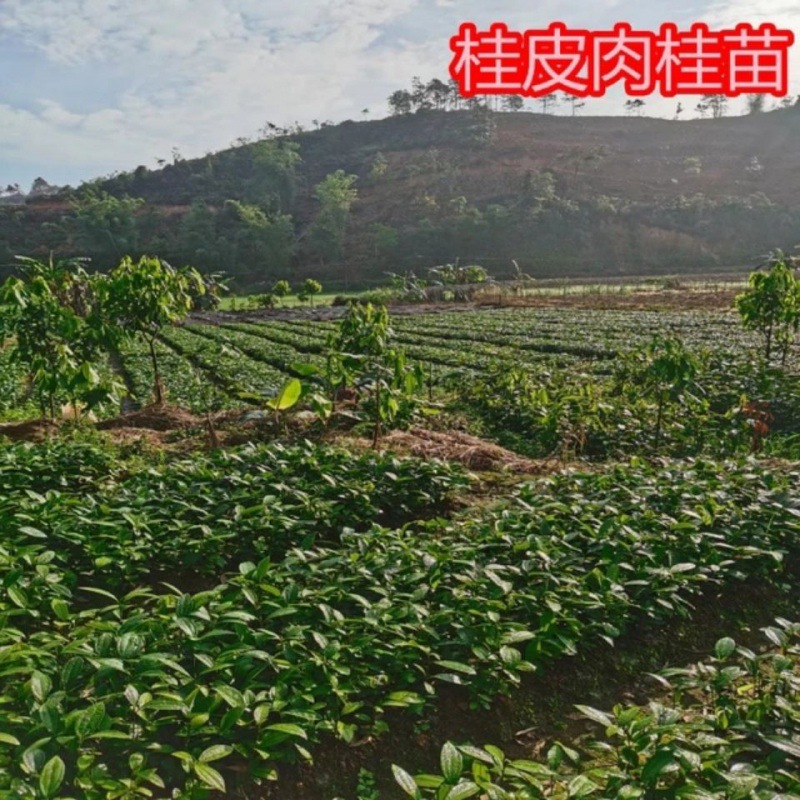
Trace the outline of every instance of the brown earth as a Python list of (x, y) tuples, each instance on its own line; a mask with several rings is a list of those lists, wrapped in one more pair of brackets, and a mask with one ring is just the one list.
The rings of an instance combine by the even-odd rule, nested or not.
[(20, 441), (41, 442), (58, 432), (60, 428), (59, 422), (45, 419), (36, 419), (22, 422), (0, 424), (0, 438), (4, 437), (14, 441)]
[(433, 431), (418, 427), (414, 427), (407, 431), (393, 431), (382, 439), (380, 443), (381, 449), (386, 449), (403, 454), (409, 454), (422, 459), (438, 459), (460, 463), (469, 469), (481, 471), (505, 471), (530, 475), (550, 471), (557, 462), (542, 462), (524, 458), (513, 452), (497, 445), (459, 431)]

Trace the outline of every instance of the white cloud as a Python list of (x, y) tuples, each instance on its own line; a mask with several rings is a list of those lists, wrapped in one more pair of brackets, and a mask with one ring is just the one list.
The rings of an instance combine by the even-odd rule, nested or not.
[[(393, 89), (409, 84), (411, 75), (444, 76), (449, 59), (448, 40), (462, 19), (473, 19), (480, 24), (503, 18), (511, 27), (533, 27), (562, 17), (568, 24), (604, 27), (617, 18), (639, 23), (642, 14), (663, 14), (662, 2), (644, 6), (629, 0), (604, 0), (589, 7), (578, 0), (544, 0), (537, 4), (508, 0), (502, 8), (471, 0), (274, 0), (0, 0), (0, 69), (19, 80), (27, 100), (24, 108), (0, 104), (0, 154), (26, 174), (0, 174), (0, 183), (71, 166), (76, 176), (127, 168), (167, 155), (175, 145), (188, 157), (226, 146), (238, 136), (254, 134), (268, 120), (278, 123), (357, 117), (364, 106), (376, 117), (385, 111), (385, 98)], [(794, 0), (763, 0), (756, 11), (743, 0), (723, 0), (712, 5), (696, 5), (697, 15), (716, 25), (765, 19), (800, 31), (800, 9)], [(621, 113), (623, 98), (615, 94), (587, 104), (587, 113)], [(24, 53), (37, 62), (36, 70), (16, 72), (4, 52)], [(677, 101), (652, 97), (645, 106), (648, 113), (671, 115)], [(109, 75), (108, 89), (85, 96), (85, 85), (99, 86), (97, 76)], [(687, 24), (693, 7), (682, 6), (678, 22)], [(70, 75), (70, 87), (47, 77)]]
[[(418, 0), (328, 0), (324, 2), (297, 0), (292, 4), (254, 0), (137, 0), (136, 5), (104, 0), (7, 0), (0, 8), (0, 39), (14, 37), (52, 62), (95, 71), (107, 66), (125, 75), (130, 85), (109, 107), (78, 115), (68, 102), (46, 96), (46, 86), (36, 109), (24, 111), (0, 105), (0, 149), (29, 162), (107, 163), (109, 169), (130, 167), (167, 154), (176, 144), (185, 155), (198, 155), (207, 150), (223, 147), (239, 136), (254, 133), (269, 119), (279, 123), (354, 116), (363, 106), (379, 99), (374, 94), (380, 80), (402, 81), (384, 61), (373, 66), (367, 53), (385, 26), (412, 9)], [(372, 89), (373, 96), (363, 97), (364, 88)], [(380, 87), (381, 106), (387, 91)]]
[(755, 26), (765, 23), (773, 23), (776, 27), (793, 31), (795, 36), (795, 43), (789, 54), (789, 94), (797, 94), (800, 90), (800, 6), (793, 0), (759, 0), (758, 5), (742, 0), (722, 0), (711, 5), (701, 19), (716, 29), (733, 27), (739, 23), (749, 23)]

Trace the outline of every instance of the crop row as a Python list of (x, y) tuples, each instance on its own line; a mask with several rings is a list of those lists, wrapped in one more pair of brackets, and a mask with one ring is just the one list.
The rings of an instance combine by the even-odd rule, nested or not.
[[(347, 463), (318, 448), (298, 457), (267, 449), (203, 458), (197, 470), (178, 464), (172, 472), (131, 480), (155, 493), (141, 508), (133, 491), (116, 511), (61, 536), (49, 499), (6, 508), (2, 556), (9, 576), (0, 590), (0, 775), (0, 788), (36, 798), (47, 796), (48, 764), (60, 757), (67, 794), (98, 799), (125, 781), (158, 781), (193, 794), (203, 786), (223, 787), (223, 779), (248, 763), (257, 777), (270, 777), (279, 761), (306, 756), (307, 743), (328, 732), (350, 741), (362, 732), (380, 730), (388, 707), (422, 708), (442, 681), (466, 685), (478, 706), (516, 685), (522, 675), (604, 639), (611, 643), (634, 618), (684, 614), (706, 585), (752, 576), (769, 581), (779, 570), (785, 551), (797, 548), (799, 526), (794, 502), (800, 477), (772, 475), (757, 464), (674, 463), (655, 469), (637, 462), (600, 474), (570, 474), (523, 486), (502, 514), (485, 512), (467, 520), (420, 523), (397, 529), (343, 530), (335, 546), (307, 539), (319, 527), (297, 509), (305, 492), (312, 506), (327, 482), (345, 520), (370, 503), (390, 509), (431, 478), (409, 474), (389, 491), (344, 492), (335, 478)], [(114, 550), (113, 541), (137, 539), (149, 548), (163, 544), (160, 529), (174, 518), (184, 523), (182, 553), (214, 540), (226, 525), (212, 527), (197, 508), (231, 522), (228, 530), (245, 541), (228, 556), (252, 555), (222, 585), (193, 594), (138, 589), (120, 598), (97, 589), (130, 560), (152, 558), (152, 554)], [(284, 458), (289, 469), (263, 478), (257, 464)], [(288, 509), (282, 487), (298, 475)], [(94, 540), (112, 547), (105, 564)], [(220, 469), (210, 483), (203, 483), (203, 471)], [(309, 474), (301, 465), (306, 457), (314, 463)]]
[[(164, 342), (156, 341), (156, 349), (159, 367), (165, 387), (168, 401), (189, 409), (196, 413), (202, 413), (206, 407), (230, 407), (235, 403), (226, 393), (218, 389), (202, 370), (192, 365), (191, 361)], [(120, 352), (121, 364), (132, 390), (133, 400), (141, 406), (148, 405), (154, 398), (154, 374), (149, 349), (144, 343), (136, 342), (126, 345)]]
[(164, 341), (203, 370), (208, 378), (215, 383), (225, 392), (233, 397), (243, 393), (267, 396), (274, 395), (285, 381), (286, 376), (272, 365), (251, 358), (209, 335), (203, 335), (188, 326), (187, 328), (174, 328), (163, 334)]
[[(800, 789), (800, 735), (797, 728), (800, 703), (800, 624), (781, 619), (764, 631), (770, 649), (758, 655), (727, 637), (717, 642), (713, 656), (691, 667), (665, 671), (660, 677), (659, 697), (646, 706), (617, 706), (609, 713), (585, 705), (577, 708), (594, 726), (594, 733), (569, 746), (556, 742), (540, 760), (509, 759), (495, 746), (476, 747), (445, 744), (441, 752), (441, 774), (412, 777), (403, 767), (394, 766), (395, 779), (414, 800), (481, 797), (621, 798), (670, 797), (707, 799), (796, 797)], [(673, 698), (663, 696), (671, 689)]]
[[(540, 346), (538, 352), (534, 352), (533, 348), (523, 351), (519, 349), (496, 344), (471, 342), (469, 347), (465, 348), (458, 336), (447, 339), (413, 331), (407, 332), (398, 329), (393, 323), (395, 330), (395, 341), (403, 348), (410, 358), (428, 364), (433, 364), (453, 370), (464, 371), (483, 370), (500, 361), (525, 365), (533, 369), (541, 367), (565, 367), (574, 365), (577, 361), (575, 354), (568, 352), (569, 348), (554, 348), (547, 344)], [(318, 342), (323, 343), (325, 334), (329, 334), (335, 327), (329, 323), (318, 323), (314, 326), (319, 329)], [(286, 331), (298, 330), (302, 324), (294, 321), (284, 323)]]
[(322, 359), (315, 353), (310, 353), (301, 349), (297, 343), (264, 337), (258, 330), (247, 329), (243, 326), (229, 326), (193, 326), (187, 330), (206, 337), (228, 348), (242, 353), (252, 360), (266, 364), (281, 373), (285, 378), (293, 373), (295, 364), (301, 363), (322, 364)]
[[(246, 558), (281, 557), (289, 548), (336, 540), (344, 528), (363, 528), (372, 523), (413, 519), (443, 502), (449, 491), (466, 483), (459, 470), (437, 461), (399, 460), (387, 455), (352, 456), (345, 452), (305, 448), (284, 450), (276, 445), (177, 461), (165, 468), (144, 470), (125, 479), (91, 490), (96, 471), (68, 473), (78, 459), (70, 448), (56, 449), (50, 458), (26, 458), (22, 467), (13, 456), (0, 463), (0, 479), (9, 475), (8, 490), (0, 501), (0, 523), (4, 530), (3, 543), (21, 548), (44, 543), (56, 553), (50, 564), (80, 575), (94, 586), (112, 590), (129, 587), (158, 573), (176, 579), (181, 575), (217, 576)], [(107, 460), (96, 448), (87, 448), (79, 454), (89, 464), (107, 465)], [(37, 487), (53, 487), (43, 495)], [(15, 463), (20, 476), (10, 475)], [(34, 602), (47, 603), (46, 594)]]

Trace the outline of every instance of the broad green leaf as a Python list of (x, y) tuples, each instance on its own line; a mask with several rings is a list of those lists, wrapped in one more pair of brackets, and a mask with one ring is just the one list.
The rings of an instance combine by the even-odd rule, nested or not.
[(217, 770), (205, 763), (197, 761), (193, 765), (193, 769), (198, 778), (206, 785), (213, 789), (222, 792), (226, 792), (226, 785), (223, 776)]
[(30, 682), (31, 690), (36, 700), (42, 703), (50, 693), (52, 688), (52, 681), (48, 676), (38, 671), (33, 673)]
[(267, 730), (283, 733), (292, 736), (304, 739), (308, 738), (306, 731), (298, 725), (290, 723), (276, 723), (266, 727)]
[(455, 746), (451, 742), (446, 742), (442, 748), (440, 758), (442, 773), (448, 784), (455, 784), (461, 776), (463, 769), (463, 759), (461, 754)]
[(62, 759), (58, 756), (54, 756), (45, 765), (41, 773), (39, 782), (40, 790), (45, 797), (52, 797), (56, 795), (64, 780), (66, 772), (65, 765)]
[(416, 800), (421, 800), (421, 792), (414, 779), (410, 774), (397, 765), (392, 765), (392, 770), (395, 780), (405, 793)]
[(468, 675), (475, 675), (476, 671), (474, 667), (464, 663), (452, 661), (435, 661), (436, 665), (443, 668)]
[(774, 747), (797, 758), (800, 758), (800, 742), (794, 741), (785, 737), (771, 736), (764, 736), (763, 739)]
[(597, 791), (600, 787), (585, 775), (579, 775), (570, 781), (568, 788), (568, 798), (580, 798), (587, 797)]
[(577, 705), (575, 706), (582, 715), (592, 720), (601, 724), (606, 728), (611, 727), (614, 723), (613, 719), (607, 714), (594, 708), (583, 705)]
[(732, 638), (727, 637), (719, 640), (715, 646), (715, 654), (718, 659), (722, 660), (726, 660), (735, 652), (736, 644)]
[(203, 763), (208, 763), (225, 758), (233, 752), (233, 748), (231, 746), (223, 745), (213, 745), (202, 752), (198, 760)]
[(302, 394), (302, 383), (297, 379), (291, 379), (285, 383), (277, 397), (273, 400), (269, 401), (268, 405), (277, 411), (284, 411), (293, 407), (299, 400)]
[(444, 800), (465, 800), (480, 793), (481, 789), (478, 785), (470, 781), (468, 781), (456, 785), (446, 794)]

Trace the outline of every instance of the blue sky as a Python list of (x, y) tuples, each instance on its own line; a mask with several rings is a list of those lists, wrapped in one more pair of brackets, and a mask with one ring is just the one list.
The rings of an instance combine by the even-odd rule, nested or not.
[[(642, 29), (656, 29), (662, 21), (675, 21), (681, 28), (701, 19), (716, 27), (768, 21), (794, 30), (800, 41), (800, 4), (795, 0), (762, 0), (756, 4), (737, 0), (679, 2), (629, 0), (492, 2), (469, 0), (121, 0), (0, 0), (0, 184), (18, 182), (26, 188), (37, 175), (53, 183), (77, 185), (83, 180), (144, 164), (152, 168), (175, 147), (187, 158), (228, 146), (235, 138), (254, 135), (268, 120), (281, 124), (295, 121), (361, 119), (361, 109), (370, 108), (369, 119), (387, 115), (386, 97), (396, 88), (408, 86), (413, 75), (445, 78), (450, 57), (449, 40), (462, 21), (473, 20), (480, 28), (500, 20), (517, 29), (543, 27), (555, 20), (590, 29), (608, 28), (622, 20)], [(621, 114), (624, 97), (616, 93), (588, 102), (583, 114)], [(647, 114), (672, 117), (677, 101), (653, 97), (647, 102)], [(790, 66), (791, 91), (800, 92), (800, 67), (795, 48)], [(732, 101), (732, 114), (741, 109), (742, 101)]]

